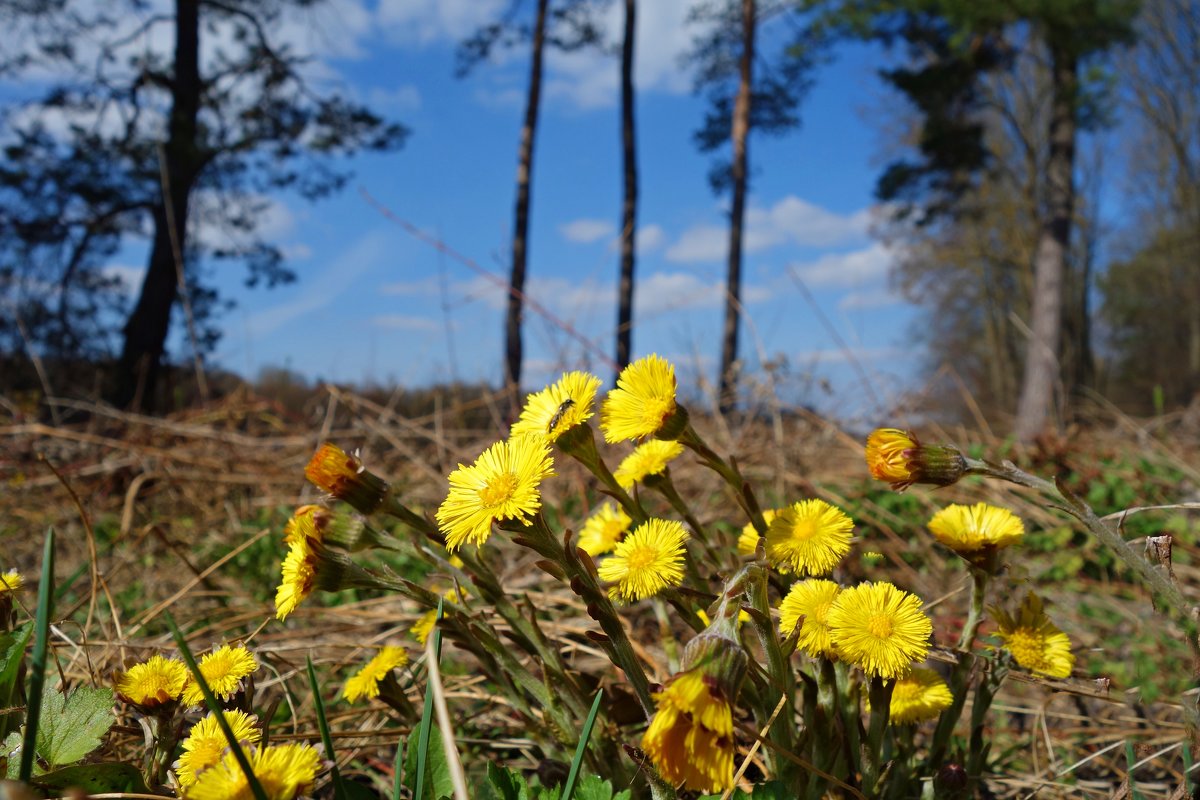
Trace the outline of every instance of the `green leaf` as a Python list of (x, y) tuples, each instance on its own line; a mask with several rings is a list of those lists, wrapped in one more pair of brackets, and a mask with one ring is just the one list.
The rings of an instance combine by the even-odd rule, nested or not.
[(68, 767), (52, 771), (38, 777), (34, 782), (38, 786), (45, 789), (58, 790), (56, 794), (64, 794), (66, 789), (79, 788), (88, 794), (113, 793), (133, 793), (142, 794), (149, 793), (140, 771), (131, 765), (120, 763), (96, 763)]
[(37, 734), (37, 752), (45, 761), (54, 766), (73, 764), (100, 746), (103, 736), (115, 722), (113, 690), (109, 688), (95, 688), (80, 686), (69, 697), (48, 686), (43, 695), (43, 712)]
[[(446, 761), (440, 728), (436, 725), (430, 725), (429, 730), (428, 754), (422, 797), (415, 800), (439, 800), (444, 797), (453, 797), (454, 790), (449, 767)], [(410, 746), (405, 758), (404, 783), (415, 794), (418, 748), (413, 747), (410, 736)]]
[(612, 783), (595, 775), (590, 775), (581, 779), (575, 788), (573, 796), (574, 800), (628, 800), (630, 794), (627, 789), (614, 797)]
[(0, 759), (5, 761), (4, 777), (9, 780), (16, 780), (19, 770), (19, 752), (22, 745), (23, 737), (21, 731), (14, 731), (0, 745)]
[[(31, 620), (14, 631), (0, 634), (0, 707), (6, 708), (15, 705), (13, 698), (20, 668), (23, 662), (25, 649), (33, 633), (35, 623)], [(0, 717), (0, 735), (17, 728), (20, 724), (20, 715), (11, 714)]]
[(481, 800), (530, 800), (530, 790), (527, 782), (523, 776), (495, 763), (487, 763), (487, 782), (484, 786), (481, 795)]

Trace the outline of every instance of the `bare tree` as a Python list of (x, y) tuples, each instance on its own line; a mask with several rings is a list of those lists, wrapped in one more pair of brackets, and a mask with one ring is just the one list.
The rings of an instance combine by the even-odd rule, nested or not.
[(622, 206), (616, 347), (616, 370), (618, 374), (630, 363), (632, 350), (632, 314), (635, 272), (638, 189), (638, 176), (635, 119), (635, 92), (633, 76), (636, 24), (636, 0), (624, 0), (625, 14), (621, 64), (621, 117), (623, 172), (623, 199)]

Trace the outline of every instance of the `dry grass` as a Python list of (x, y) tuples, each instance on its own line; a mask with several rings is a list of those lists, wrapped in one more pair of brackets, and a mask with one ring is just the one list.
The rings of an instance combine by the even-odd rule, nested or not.
[[(302, 468), (320, 440), (360, 449), (370, 467), (402, 487), (407, 503), (429, 511), (443, 498), (445, 474), (496, 437), (499, 414), (486, 396), (460, 405), (444, 398), (425, 416), (406, 416), (358, 394), (331, 389), (298, 413), (245, 393), (166, 419), (129, 415), (85, 403), (60, 402), (61, 426), (13, 419), (0, 426), (0, 531), (5, 543), (3, 566), (36, 575), (42, 530), (52, 525), (60, 532), (58, 582), (72, 584), (56, 608), (55, 649), (62, 672), (71, 680), (105, 685), (124, 663), (170, 647), (161, 616), (169, 610), (197, 650), (223, 639), (249, 638), (268, 668), (256, 685), (260, 705), (297, 703), (276, 722), (272, 739), (316, 738), (303, 669), (306, 654), (339, 681), (371, 644), (403, 641), (419, 610), (395, 598), (354, 599), (327, 607), (304, 605), (285, 625), (274, 621), (270, 599), (281, 553), (280, 530), (291, 508), (315, 497), (302, 480)], [(866, 485), (859, 437), (795, 408), (764, 423), (753, 420), (733, 428), (701, 420), (718, 449), (735, 454), (766, 504), (815, 495), (852, 509), (866, 548), (884, 553), (884, 565), (850, 564), (849, 571), (887, 577), (927, 598), (939, 641), (950, 641), (962, 623), (967, 595), (963, 571), (934, 548), (914, 523), (948, 502), (987, 500), (1015, 507), (1033, 530), (1062, 528), (1063, 517), (1000, 485), (961, 485), (935, 492), (913, 491), (899, 509), (889, 495)], [(1147, 797), (1169, 797), (1182, 783), (1181, 741), (1185, 733), (1178, 695), (1143, 704), (1129, 685), (1100, 686), (1081, 675), (1053, 686), (1011, 680), (995, 708), (992, 755), (998, 766), (987, 787), (998, 797), (1120, 797), (1128, 766), (1126, 742), (1134, 742), (1136, 789)], [(1184, 418), (1141, 421), (1106, 412), (1088, 428), (1024, 456), (1043, 475), (1070, 469), (1081, 486), (1117, 477), (1175, 485), (1134, 485), (1135, 506), (1156, 498), (1194, 502), (1200, 482), (1200, 452)], [(1063, 557), (1061, 552), (1021, 554), (1002, 586), (1036, 584), (1082, 654), (1099, 647), (1108, 659), (1133, 659), (1154, 640), (1168, 643), (1180, 633), (1152, 613), (1149, 598), (1114, 569), (1050, 581), (1044, 559)], [(516, 766), (536, 767), (543, 753), (502, 696), (462, 664), (443, 675), (467, 762), (495, 757)], [(533, 566), (534, 558), (518, 548), (501, 545), (497, 557), (506, 588), (532, 596), (573, 668), (600, 679), (613, 671), (585, 635), (592, 623), (574, 595)], [(329, 704), (339, 763), (390, 780), (392, 752), (408, 724), (377, 708), (349, 707), (340, 701)], [(682, 466), (674, 478), (703, 523), (729, 544), (740, 526), (735, 507), (708, 473)], [(596, 496), (570, 464), (549, 487), (551, 504), (571, 509), (568, 519), (579, 519)], [(1176, 538), (1176, 572), (1186, 590), (1200, 582), (1195, 517)], [(656, 623), (648, 617), (631, 623), (653, 680), (668, 674)], [(110, 750), (136, 761), (144, 731), (127, 716), (111, 735)], [(941, 430), (941, 438), (996, 453), (1004, 447), (985, 430)]]

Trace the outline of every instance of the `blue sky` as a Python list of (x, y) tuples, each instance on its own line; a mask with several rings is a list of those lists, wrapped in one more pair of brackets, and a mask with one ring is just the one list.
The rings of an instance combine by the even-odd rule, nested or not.
[[(507, 276), (517, 150), (528, 64), (526, 51), (512, 51), (461, 80), (453, 77), (455, 43), (503, 7), (505, 0), (333, 0), (287, 23), (284, 38), (317, 56), (313, 75), (327, 87), (337, 86), (409, 126), (412, 135), (399, 153), (354, 159), (355, 177), (343, 194), (315, 205), (278, 197), (263, 230), (283, 247), (300, 279), (295, 285), (268, 291), (243, 289), (241, 267), (223, 264), (214, 277), (219, 288), (236, 301), (214, 362), (249, 376), (265, 366), (288, 366), (313, 378), (422, 384), (454, 378), (500, 382), (504, 293), (496, 284), (405, 232), (362, 198), (363, 190), (397, 216), (436, 236), (502, 281)], [(788, 360), (790, 399), (825, 407), (861, 407), (862, 383), (846, 361), (853, 354), (885, 400), (910, 387), (920, 358), (905, 347), (914, 310), (888, 290), (889, 252), (869, 235), (874, 180), (880, 168), (881, 126), (874, 123), (887, 93), (875, 75), (879, 56), (863, 48), (840, 46), (835, 60), (821, 68), (801, 111), (802, 127), (783, 138), (753, 137), (750, 152), (754, 173), (749, 206), (743, 299), (752, 322), (743, 328), (742, 355), (753, 370), (761, 357)], [(617, 58), (595, 54), (549, 55), (533, 179), (528, 293), (595, 345), (589, 350), (531, 312), (526, 322), (526, 386), (535, 389), (565, 368), (588, 366), (609, 378), (602, 356), (613, 352), (621, 176)], [(686, 381), (714, 380), (725, 274), (727, 199), (712, 195), (706, 177), (711, 159), (695, 150), (690, 137), (705, 111), (678, 59), (696, 31), (684, 25), (689, 1), (642, 0), (637, 55), (638, 133), (641, 192), (635, 354), (657, 352), (677, 361)], [(136, 279), (142, 265), (140, 251), (130, 250), (111, 267)], [(799, 279), (848, 348), (841, 347), (796, 284)], [(613, 3), (610, 28), (619, 32), (620, 3)]]

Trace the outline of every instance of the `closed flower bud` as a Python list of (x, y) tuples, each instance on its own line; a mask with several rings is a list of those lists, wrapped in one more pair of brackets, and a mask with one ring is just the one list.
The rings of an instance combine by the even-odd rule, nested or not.
[(889, 483), (894, 490), (900, 491), (915, 483), (945, 486), (957, 482), (966, 472), (967, 462), (957, 448), (947, 445), (922, 445), (913, 433), (897, 429), (881, 428), (872, 432), (868, 438), (865, 452), (866, 462), (871, 473), (875, 479)]

